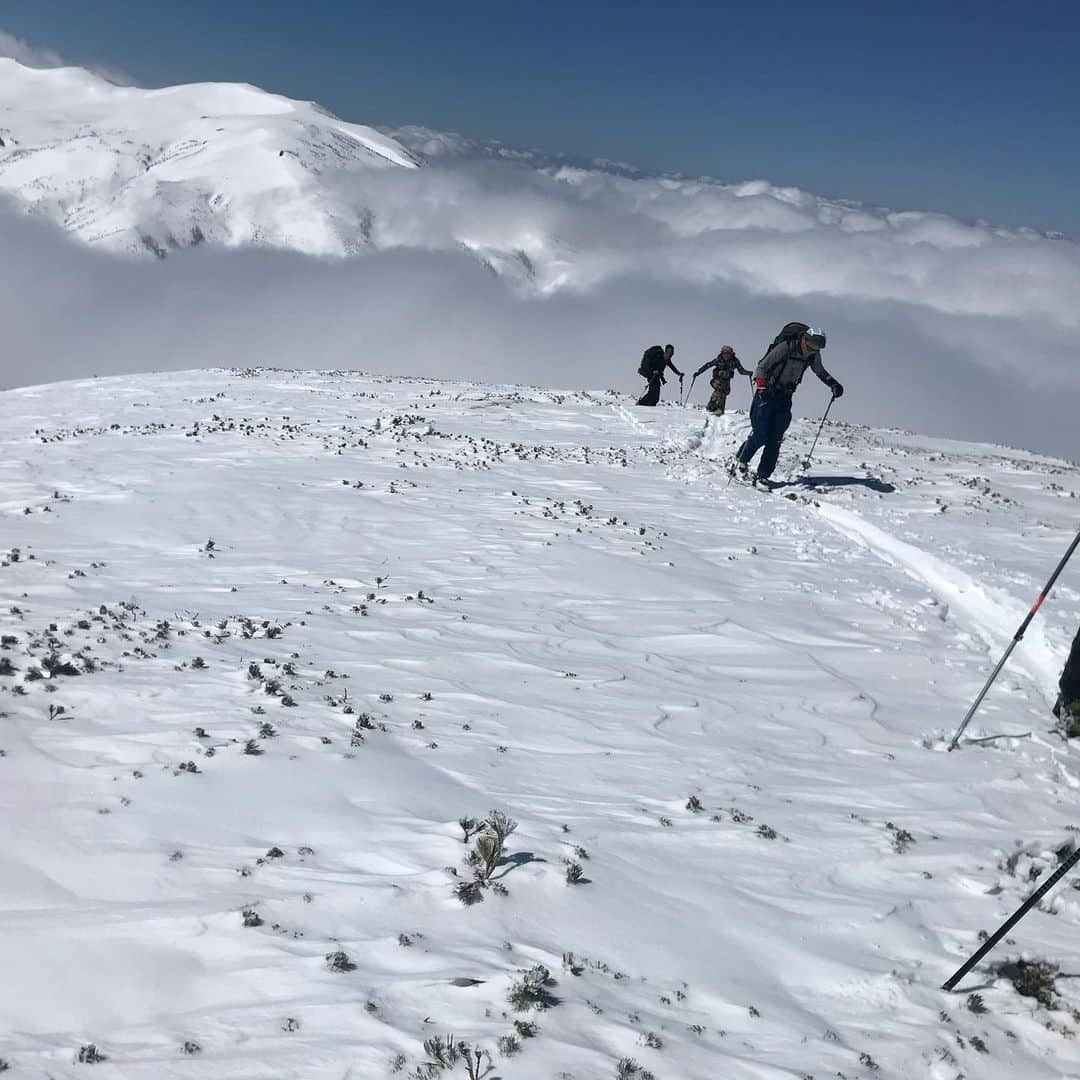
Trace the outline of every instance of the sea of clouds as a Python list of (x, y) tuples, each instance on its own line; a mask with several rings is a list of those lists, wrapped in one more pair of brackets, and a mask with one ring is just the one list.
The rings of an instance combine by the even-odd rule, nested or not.
[[(829, 200), (759, 181), (728, 185), (709, 180), (645, 176), (474, 153), (463, 142), (450, 153), (429, 153), (426, 167), (320, 177), (329, 204), (363, 210), (370, 245), (348, 258), (204, 245), (158, 261), (117, 256), (83, 246), (12, 201), (0, 207), (0, 386), (137, 371), (218, 366), (342, 367), (450, 378), (640, 391), (636, 367), (644, 346), (672, 341), (678, 365), (692, 370), (730, 342), (748, 364), (756, 361), (781, 324), (796, 317), (828, 329), (827, 366), (848, 388), (834, 418), (1027, 447), (1076, 458), (1080, 245), (1064, 238), (961, 222), (936, 213), (892, 212)], [(796, 399), (803, 414), (821, 413), (827, 394), (810, 376)], [(746, 405), (746, 387), (736, 385), (735, 405)], [(414, 137), (409, 148), (423, 155), (424, 141)]]

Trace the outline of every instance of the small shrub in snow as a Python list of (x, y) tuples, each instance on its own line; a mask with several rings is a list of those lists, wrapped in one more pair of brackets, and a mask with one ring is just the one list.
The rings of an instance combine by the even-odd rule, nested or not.
[(863, 1051), (859, 1056), (859, 1061), (863, 1066), (871, 1071), (877, 1071), (880, 1067), (869, 1054)]
[(202, 1047), (196, 1042), (189, 1040), (181, 1044), (180, 1052), (187, 1056), (194, 1056), (201, 1053)]
[(424, 1043), (425, 1052), (431, 1060), (423, 1063), (411, 1074), (411, 1080), (435, 1080), (445, 1072), (453, 1071), (458, 1063), (464, 1063), (468, 1080), (481, 1080), (492, 1068), (490, 1054), (477, 1047), (471, 1047), (462, 1041), (455, 1041), (453, 1036), (431, 1038)]
[(886, 822), (886, 828), (893, 833), (892, 840), (892, 845), (895, 852), (900, 853), (904, 853), (915, 841), (915, 837), (907, 830), (898, 826), (891, 822)]
[(245, 754), (253, 756), (258, 756), (264, 753), (262, 749), (255, 740), (247, 740), (243, 752)]
[(464, 906), (471, 906), (483, 900), (483, 887), (480, 881), (474, 880), (467, 882), (462, 882), (455, 887), (455, 896)]
[(264, 858), (269, 860), (272, 859), (277, 859), (284, 858), (285, 854), (279, 847), (273, 845), (267, 852)]
[(481, 825), (477, 820), (469, 817), (462, 817), (457, 821), (463, 832), (463, 842), (467, 845), (472, 835), (480, 829)]
[(242, 912), (243, 926), (247, 928), (254, 928), (263, 925), (263, 921), (255, 909), (246, 909)]
[(502, 1056), (508, 1057), (513, 1056), (520, 1052), (521, 1048), (521, 1043), (519, 1039), (516, 1035), (508, 1034), (499, 1037), (497, 1043), (499, 1051)]
[(697, 796), (691, 795), (686, 804), (686, 809), (693, 813), (699, 813), (704, 809), (699, 799)]
[(769, 825), (762, 823), (758, 828), (756, 833), (759, 837), (771, 840), (777, 839), (779, 834)]
[(980, 994), (976, 993), (971, 993), (966, 1000), (966, 1006), (973, 1014), (983, 1014), (988, 1011)]
[(535, 1037), (539, 1034), (539, 1028), (537, 1024), (531, 1021), (517, 1020), (513, 1022), (516, 1033), (521, 1039), (527, 1039)]
[(557, 1000), (546, 988), (553, 983), (549, 970), (544, 965), (536, 965), (522, 974), (520, 979), (511, 986), (507, 996), (508, 1002), (515, 1011), (541, 1011), (557, 1004)]
[(75, 1059), (76, 1063), (85, 1064), (90, 1064), (99, 1063), (107, 1060), (107, 1055), (100, 1051), (95, 1044), (88, 1044), (81, 1047), (78, 1052)]
[(977, 1051), (984, 1054), (988, 1054), (989, 1050), (984, 1041), (979, 1036), (971, 1036), (969, 1040), (973, 1048)]
[(1047, 961), (1029, 961), (1021, 960), (1002, 969), (1020, 995), (1033, 998), (1048, 1009), (1054, 1009), (1056, 1000), (1056, 991), (1055, 980), (1060, 970), (1059, 966)]
[[(493, 809), (476, 830), (477, 836), (475, 844), (465, 857), (466, 866), (472, 871), (474, 881), (458, 885), (455, 889), (455, 894), (462, 903), (469, 905), (483, 899), (482, 890), (489, 887), (501, 894), (505, 894), (505, 887), (491, 880), (494, 872), (503, 861), (506, 840), (516, 829), (517, 823), (499, 811)], [(464, 822), (468, 821), (475, 826), (471, 819), (461, 819), (460, 823), (465, 830)]]
[(641, 1041), (643, 1045), (649, 1048), (658, 1050), (662, 1048), (663, 1044), (662, 1039), (653, 1032), (650, 1031), (641, 1036)]
[(339, 950), (326, 954), (325, 959), (326, 965), (329, 971), (337, 973), (343, 973), (355, 970), (356, 966), (344, 951)]
[(617, 1063), (615, 1076), (617, 1080), (654, 1080), (653, 1074), (642, 1068), (633, 1058), (623, 1058)]
[(568, 861), (566, 866), (565, 877), (567, 884), (572, 885), (580, 884), (585, 882), (583, 867), (578, 862), (572, 861)]
[(79, 670), (72, 664), (68, 661), (63, 661), (57, 654), (53, 653), (41, 660), (41, 666), (51, 678), (57, 675), (76, 676), (81, 674)]

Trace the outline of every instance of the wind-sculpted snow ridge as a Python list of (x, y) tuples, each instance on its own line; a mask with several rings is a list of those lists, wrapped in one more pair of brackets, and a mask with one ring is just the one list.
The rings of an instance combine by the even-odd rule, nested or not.
[(0, 850), (0, 1063), (15, 1076), (78, 1077), (92, 1061), (125, 1077), (432, 1078), (760, 1080), (799, 1077), (1054, 1080), (1075, 1071), (1080, 995), (1071, 979), (1080, 899), (1066, 882), (951, 996), (938, 987), (1074, 842), (1078, 754), (1051, 731), (1052, 683), (1080, 615), (1076, 573), (1066, 574), (969, 731), (982, 742), (945, 754), (947, 739), (1077, 524), (1078, 467), (1031, 453), (828, 423), (809, 476), (797, 469), (815, 427), (796, 420), (777, 473), (789, 482), (772, 496), (729, 483), (722, 462), (747, 426), (742, 412), (706, 422), (697, 410), (634, 408), (624, 396), (321, 372), (237, 369), (74, 382), (0, 393), (0, 451), (7, 466), (0, 506), (0, 803), (7, 826)]

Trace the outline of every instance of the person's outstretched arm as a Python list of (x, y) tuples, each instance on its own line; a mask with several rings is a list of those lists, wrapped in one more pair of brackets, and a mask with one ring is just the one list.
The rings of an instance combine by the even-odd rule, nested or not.
[(705, 363), (693, 373), (695, 378), (699, 376), (708, 369), (716, 365), (717, 361), (714, 359)]
[(835, 397), (838, 398), (842, 396), (844, 392), (842, 384), (827, 372), (822, 362), (820, 352), (814, 354), (811, 364), (811, 368), (821, 381), (831, 389)]

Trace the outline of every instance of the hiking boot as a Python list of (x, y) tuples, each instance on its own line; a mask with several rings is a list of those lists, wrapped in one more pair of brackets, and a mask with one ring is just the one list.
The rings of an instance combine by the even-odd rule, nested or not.
[(729, 475), (737, 479), (745, 481), (749, 476), (749, 469), (748, 465), (737, 458), (733, 458), (730, 463), (728, 469)]

